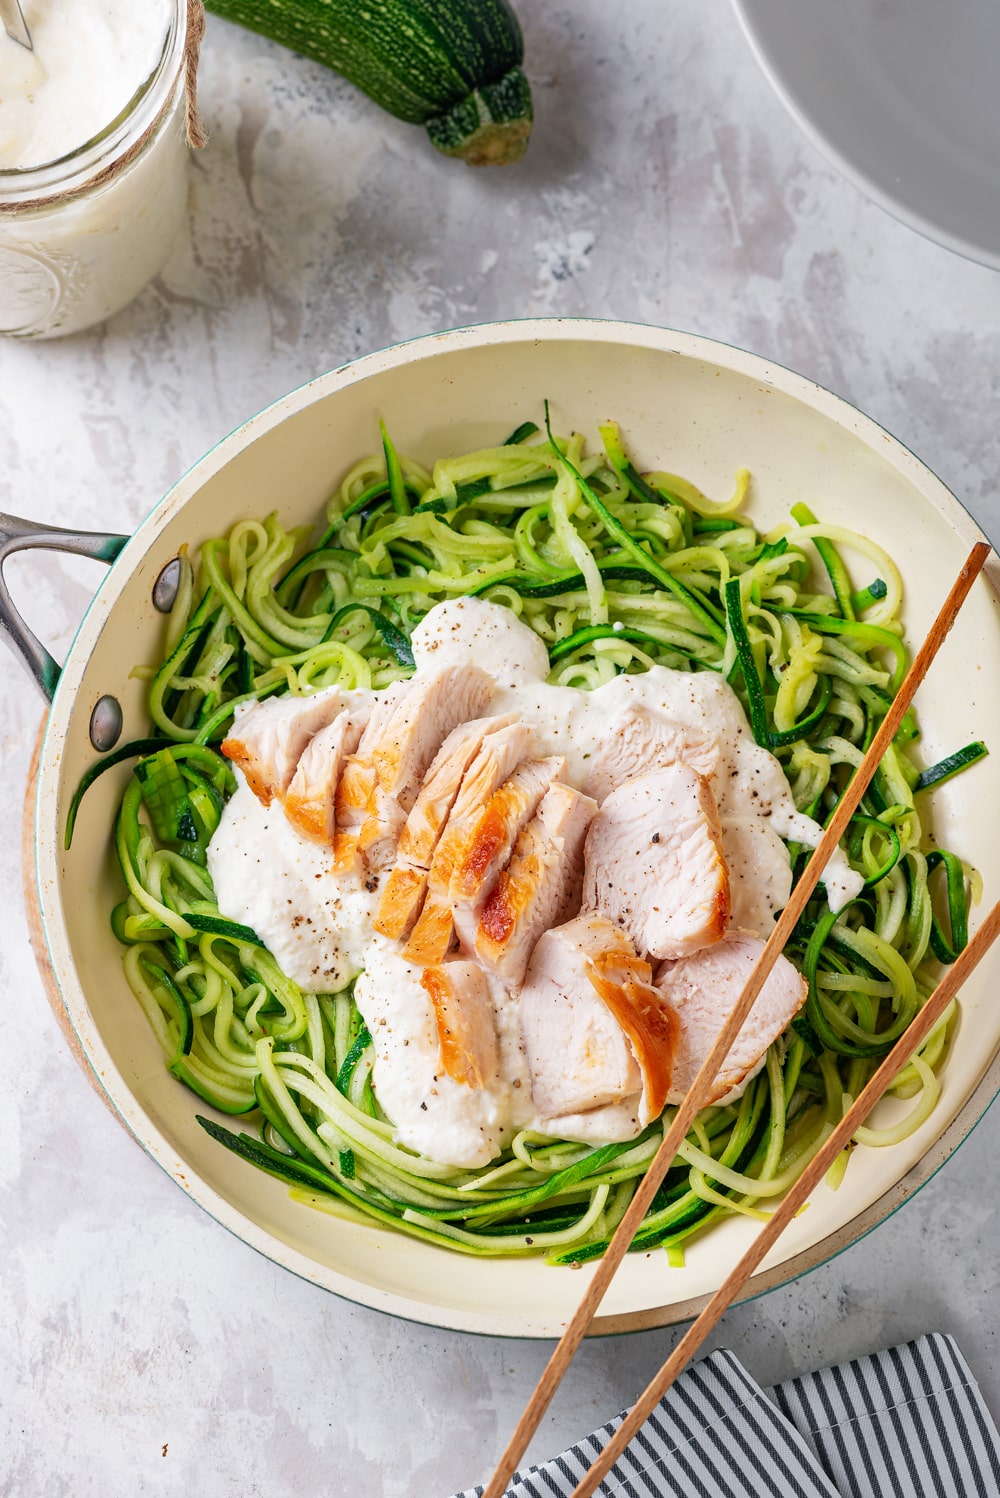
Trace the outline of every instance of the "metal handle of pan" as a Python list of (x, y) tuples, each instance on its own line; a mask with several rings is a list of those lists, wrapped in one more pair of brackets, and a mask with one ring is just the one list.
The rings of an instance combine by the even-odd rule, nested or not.
[(41, 549), (65, 552), (112, 564), (130, 538), (121, 535), (78, 531), (43, 525), (0, 512), (0, 632), (23, 662), (47, 701), (51, 701), (59, 678), (61, 667), (27, 625), (12, 601), (3, 573), (3, 567), (8, 557), (18, 551)]

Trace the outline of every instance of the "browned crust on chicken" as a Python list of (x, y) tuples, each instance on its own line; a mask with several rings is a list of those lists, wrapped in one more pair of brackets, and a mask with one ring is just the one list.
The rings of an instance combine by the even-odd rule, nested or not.
[(397, 853), (400, 859), (422, 869), (429, 869), (437, 844), (460, 792), (465, 775), (487, 736), (509, 726), (517, 720), (514, 714), (472, 720), (456, 727), (443, 743), (428, 771), (400, 837)]
[(275, 794), (274, 788), (269, 781), (259, 775), (256, 770), (257, 760), (256, 753), (237, 737), (227, 737), (220, 746), (221, 753), (241, 770), (249, 787), (258, 800), (266, 807), (270, 806)]
[(350, 872), (358, 867), (359, 856), (358, 849), (358, 832), (345, 832), (337, 830), (334, 835), (333, 858), (332, 871), (338, 875)]
[(484, 738), (480, 751), (470, 765), (434, 853), (429, 872), (427, 893), (421, 911), (404, 950), (406, 960), (422, 966), (431, 966), (441, 963), (456, 940), (451, 892), (452, 878), (473, 842), (484, 815), (483, 804), (488, 808), (493, 797), (515, 770), (530, 742), (530, 730), (515, 720)]
[(345, 762), (335, 794), (335, 821), (338, 829), (343, 828), (343, 835), (338, 831), (335, 841), (335, 868), (340, 872), (352, 867), (354, 855), (357, 849), (359, 832), (365, 814), (373, 807), (377, 776), (371, 762), (352, 754)]
[(722, 827), (717, 803), (710, 784), (706, 778), (699, 776), (698, 798), (700, 807), (708, 823), (716, 854), (720, 885), (716, 895), (714, 920), (711, 926), (714, 939), (721, 940), (729, 924), (732, 901), (728, 867), (724, 857), (722, 841)]
[(487, 898), (480, 916), (480, 933), (498, 947), (502, 947), (508, 940), (516, 924), (518, 916), (526, 907), (532, 897), (533, 886), (540, 872), (540, 861), (533, 853), (523, 872), (525, 877), (520, 881), (507, 870), (502, 872), (493, 890)]
[(376, 930), (390, 938), (402, 940), (408, 937), (419, 914), (427, 884), (427, 871), (397, 865), (391, 872), (382, 894), (378, 911), (373, 920), (373, 925)]
[(322, 804), (314, 797), (299, 797), (289, 794), (284, 800), (284, 810), (289, 821), (308, 839), (319, 844), (328, 844), (328, 815)]
[[(582, 871), (582, 850), (586, 829), (596, 809), (596, 802), (559, 780), (548, 789), (535, 814), (519, 834), (509, 865), (501, 872), (480, 911), (475, 954), (487, 969), (501, 974), (509, 981), (520, 981), (531, 955), (531, 949), (541, 930), (575, 914)], [(520, 945), (519, 923), (526, 918), (531, 924), (542, 917), (543, 923), (523, 952), (514, 957), (514, 949)]]
[(304, 836), (321, 846), (332, 847), (335, 835), (334, 798), (343, 762), (357, 747), (367, 720), (367, 709), (362, 708), (354, 710), (345, 709), (311, 739), (300, 758), (284, 799), (285, 814), (291, 824)]
[(433, 966), (442, 962), (456, 941), (451, 905), (446, 900), (434, 899), (428, 896), (406, 945), (403, 954), (407, 961), (418, 965)]
[(472, 830), (461, 852), (451, 877), (450, 890), (453, 901), (474, 901), (484, 896), (491, 875), (499, 862), (505, 861), (513, 850), (522, 827), (531, 819), (550, 784), (561, 779), (565, 772), (565, 760), (561, 755), (546, 759), (523, 762), (493, 795)]
[(497, 1056), (495, 1036), (486, 1056), (480, 1035), (478, 1044), (472, 1023), (455, 989), (449, 967), (474, 972), (480, 985), (476, 1001), (489, 1003), (485, 988), (485, 979), (480, 970), (471, 964), (462, 963), (425, 968), (419, 981), (430, 999), (435, 1014), (443, 1067), (446, 1073), (457, 1083), (481, 1090), (489, 1083), (496, 1066)]
[(474, 895), (498, 851), (504, 844), (507, 833), (509, 816), (504, 793), (505, 787), (501, 787), (491, 800), (477, 825), (452, 877), (451, 886), (458, 894), (469, 897)]
[(374, 924), (377, 930), (394, 939), (407, 941), (421, 912), (428, 886), (428, 872), (469, 768), (487, 736), (509, 726), (516, 721), (514, 714), (474, 720), (457, 727), (445, 740), (429, 769), (401, 833), (397, 849), (397, 863), (386, 884)]
[(593, 959), (588, 966), (590, 981), (629, 1040), (644, 1079), (646, 1113), (650, 1119), (658, 1117), (663, 1110), (670, 1087), (679, 1036), (679, 1020), (674, 1010), (652, 985), (651, 965), (639, 958), (611, 950)]

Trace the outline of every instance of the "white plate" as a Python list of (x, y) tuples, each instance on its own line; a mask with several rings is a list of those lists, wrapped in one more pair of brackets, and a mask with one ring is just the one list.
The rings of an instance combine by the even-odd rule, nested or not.
[[(145, 688), (129, 672), (161, 651), (163, 622), (151, 603), (152, 584), (182, 543), (196, 544), (276, 505), (286, 525), (315, 517), (342, 472), (377, 443), (377, 417), (384, 414), (401, 449), (424, 461), (497, 440), (551, 399), (555, 427), (594, 433), (598, 422), (617, 417), (637, 464), (685, 474), (712, 496), (727, 495), (741, 465), (754, 474), (750, 513), (766, 526), (804, 498), (818, 514), (864, 531), (894, 552), (906, 584), (905, 617), (911, 643), (922, 639), (979, 531), (941, 482), (880, 427), (819, 387), (761, 359), (704, 339), (629, 324), (541, 320), (479, 327), (426, 338), (363, 358), (287, 396), (219, 444), (180, 481), (129, 542), (93, 601), (66, 663), (53, 705), (40, 765), (35, 821), (39, 903), (51, 960), (68, 1018), (103, 1089), (139, 1142), (211, 1215), (275, 1261), (352, 1300), (431, 1324), (504, 1335), (553, 1337), (565, 1325), (594, 1269), (556, 1270), (537, 1260), (492, 1261), (466, 1258), (373, 1226), (338, 1221), (291, 1201), (284, 1187), (222, 1149), (194, 1121), (206, 1108), (169, 1075), (148, 1024), (125, 983), (107, 914), (121, 892), (108, 841), (128, 765), (99, 779), (84, 801), (71, 850), (62, 847), (62, 822), (69, 795), (94, 757), (87, 732), (92, 706), (107, 691), (123, 701), (126, 741), (146, 732)], [(756, 1290), (787, 1281), (858, 1238), (926, 1179), (979, 1118), (1000, 1085), (992, 1059), (1000, 1042), (1000, 954), (996, 948), (963, 992), (963, 1018), (942, 1077), (942, 1095), (932, 1118), (895, 1149), (857, 1149), (838, 1193), (820, 1188), (751, 1282)], [(972, 594), (917, 700), (927, 764), (977, 737), (1000, 749), (1000, 697), (988, 688), (1000, 661), (1000, 575), (994, 560)], [(614, 1331), (687, 1319), (721, 1283), (755, 1230), (746, 1219), (732, 1219), (690, 1244), (684, 1269), (671, 1269), (662, 1250), (627, 1257), (603, 1302), (598, 1330)], [(1000, 887), (1000, 853), (992, 810), (1000, 805), (1000, 752), (935, 794), (935, 833), (983, 871), (988, 901)]]
[(985, 265), (1000, 269), (1000, 7), (992, 0), (734, 0), (735, 8), (767, 77), (802, 128), (857, 186), (896, 217), (941, 244)]

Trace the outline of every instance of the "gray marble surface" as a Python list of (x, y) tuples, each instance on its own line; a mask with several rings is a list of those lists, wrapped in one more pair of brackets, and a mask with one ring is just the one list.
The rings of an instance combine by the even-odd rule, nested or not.
[[(728, 8), (678, 1), (519, 0), (537, 106), (536, 135), (526, 162), (505, 172), (476, 173), (436, 156), (423, 140), (322, 70), (213, 20), (208, 27), (200, 95), (212, 142), (193, 165), (190, 221), (162, 277), (108, 326), (58, 344), (0, 346), (0, 507), (58, 523), (127, 530), (211, 443), (274, 397), (351, 356), (414, 334), (483, 319), (532, 314), (589, 314), (652, 321), (729, 340), (789, 365), (854, 401), (921, 454), (994, 535), (999, 533), (1000, 277), (915, 236), (837, 177), (770, 95)], [(0, 998), (6, 1018), (0, 1066), (0, 1490), (8, 1498), (186, 1493), (233, 1498), (352, 1494), (436, 1498), (484, 1476), (506, 1439), (550, 1346), (462, 1336), (402, 1323), (340, 1301), (276, 1268), (215, 1225), (147, 1159), (94, 1097), (51, 1020), (26, 940), (17, 852), (21, 795), (41, 706), (19, 665), (0, 656), (0, 751), (6, 795), (0, 805)], [(733, 1345), (762, 1382), (937, 1328), (955, 1334), (1000, 1415), (997, 1171), (1000, 1114), (993, 1114), (914, 1202), (856, 1247), (803, 1281), (727, 1315), (713, 1342)], [(674, 1341), (668, 1331), (590, 1342), (580, 1353), (534, 1444), (550, 1454), (633, 1399)], [(28, 615), (63, 649), (93, 584), (87, 565), (48, 561), (9, 568)]]

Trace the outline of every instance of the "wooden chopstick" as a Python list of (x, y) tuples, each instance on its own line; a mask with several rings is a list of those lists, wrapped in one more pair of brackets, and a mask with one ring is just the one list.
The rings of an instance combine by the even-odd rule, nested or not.
[(937, 1024), (948, 1005), (1000, 932), (1000, 905), (999, 901), (906, 1031), (902, 1035), (858, 1097), (765, 1224), (733, 1271), (697, 1318), (570, 1497), (587, 1498), (611, 1468), (770, 1249), (901, 1070)]
[(848, 784), (827, 827), (774, 928), (740, 996), (680, 1106), (588, 1286), (549, 1361), (482, 1497), (503, 1498), (506, 1487), (590, 1324), (613, 1277), (695, 1117), (705, 1104), (717, 1073), (792, 932), (906, 712), (992, 548), (984, 541), (973, 547), (861, 763)]

